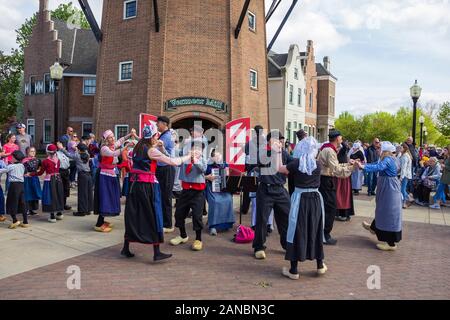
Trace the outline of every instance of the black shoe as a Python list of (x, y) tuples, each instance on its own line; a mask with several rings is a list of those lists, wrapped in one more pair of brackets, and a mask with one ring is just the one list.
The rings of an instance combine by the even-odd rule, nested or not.
[(167, 254), (161, 253), (159, 254), (154, 256), (153, 260), (155, 261), (159, 261), (167, 259), (172, 257), (172, 254)]
[(376, 193), (375, 192), (371, 192), (372, 197), (373, 196), (376, 196)]
[(70, 206), (66, 206), (68, 205), (64, 206), (64, 210), (68, 210), (67, 211), (72, 209), (72, 207)]
[(338, 215), (335, 219), (335, 220), (343, 222), (343, 221), (347, 221), (347, 217), (339, 216)]
[(85, 213), (79, 212), (73, 212), (73, 215), (76, 216), (80, 216), (81, 217), (87, 215)]
[(94, 212), (88, 212), (86, 213), (84, 214), (86, 215), (90, 215)]
[(34, 210), (29, 210), (28, 213), (29, 216), (33, 216), (38, 215), (38, 213), (33, 211)]
[(271, 234), (273, 230), (272, 229), (272, 225), (267, 225), (267, 235), (270, 235)]
[(135, 255), (128, 250), (122, 249), (121, 254), (121, 255), (126, 257), (127, 258), (133, 258)]
[(349, 215), (346, 219), (346, 221), (351, 221), (351, 217)]
[(337, 244), (337, 240), (333, 238), (330, 236), (327, 237), (326, 235), (324, 244), (329, 245), (335, 245)]
[(354, 194), (355, 195), (359, 195), (360, 194), (359, 191), (355, 191)]

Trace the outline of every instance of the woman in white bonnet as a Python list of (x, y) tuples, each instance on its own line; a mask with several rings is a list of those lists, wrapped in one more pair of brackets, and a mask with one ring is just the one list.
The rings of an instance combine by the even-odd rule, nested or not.
[[(364, 154), (364, 150), (362, 147), (361, 141), (357, 140), (358, 141), (355, 141), (348, 155), (349, 159), (358, 160), (362, 163), (366, 163), (366, 159)], [(352, 189), (354, 193), (354, 195), (359, 195), (359, 193), (362, 188), (364, 177), (362, 170), (355, 170), (352, 174), (351, 179)]]
[(377, 163), (363, 165), (359, 161), (359, 166), (367, 172), (378, 172), (379, 176), (377, 182), (376, 204), (375, 215), (375, 220), (371, 223), (363, 222), (364, 228), (377, 236), (378, 240), (384, 242), (376, 245), (378, 249), (386, 251), (393, 251), (397, 249), (396, 243), (400, 242), (402, 238), (402, 197), (399, 179), (397, 177), (400, 166), (398, 159), (393, 155), (397, 148), (391, 143), (384, 140), (381, 144), (381, 154), (380, 161)]
[(283, 275), (291, 279), (295, 280), (299, 279), (298, 266), (298, 261), (317, 260), (317, 273), (321, 275), (327, 272), (327, 267), (323, 262), (324, 256), (323, 243), (324, 210), (322, 197), (318, 190), (320, 183), (321, 171), (320, 164), (316, 159), (319, 146), (316, 140), (312, 137), (307, 137), (297, 144), (298, 158), (294, 160), (287, 165), (279, 167), (279, 172), (294, 175), (295, 190), (291, 197), (291, 206), (289, 216), (289, 221), (287, 235), (287, 245), (285, 259), (290, 261), (290, 268), (285, 267), (282, 271)]

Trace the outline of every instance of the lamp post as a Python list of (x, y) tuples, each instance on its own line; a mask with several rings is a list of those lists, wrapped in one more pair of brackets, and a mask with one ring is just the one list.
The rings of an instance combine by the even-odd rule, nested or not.
[(64, 68), (62, 67), (58, 61), (56, 61), (50, 68), (50, 76), (54, 83), (54, 138), (55, 144), (58, 140), (58, 122), (59, 116), (58, 111), (58, 94), (59, 82), (62, 81)]
[(423, 115), (422, 114), (419, 118), (420, 128), (420, 144), (419, 148), (421, 148), (423, 144), (423, 131), (425, 119)]
[(416, 112), (418, 99), (419, 99), (421, 94), (422, 88), (418, 85), (417, 80), (415, 80), (415, 84), (410, 88), (410, 91), (411, 97), (413, 101), (413, 125), (412, 130), (413, 144), (415, 147), (416, 135)]
[(425, 126), (423, 126), (423, 132), (424, 136), (423, 140), (424, 138), (423, 144), (425, 145), (427, 143), (427, 139), (426, 139), (428, 134), (427, 129), (427, 127)]

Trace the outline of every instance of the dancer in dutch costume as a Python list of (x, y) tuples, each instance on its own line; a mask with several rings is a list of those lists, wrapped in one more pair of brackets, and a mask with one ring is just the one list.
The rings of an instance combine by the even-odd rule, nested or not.
[(47, 212), (51, 215), (48, 220), (51, 223), (55, 223), (59, 220), (63, 219), (62, 211), (64, 210), (64, 190), (62, 180), (59, 173), (60, 166), (60, 162), (56, 153), (58, 148), (53, 144), (47, 145), (46, 151), (48, 156), (42, 163), (40, 170), (34, 173), (30, 173), (30, 176), (42, 176), (45, 172), (44, 184), (42, 198), (42, 208), (43, 212)]
[(127, 197), (125, 211), (125, 228), (124, 245), (121, 254), (129, 258), (134, 257), (129, 248), (130, 243), (134, 242), (153, 245), (154, 253), (154, 261), (164, 260), (171, 257), (171, 254), (165, 254), (160, 251), (160, 244), (164, 242), (163, 220), (160, 187), (155, 175), (158, 162), (173, 166), (180, 166), (182, 162), (190, 160), (191, 154), (180, 158), (170, 158), (163, 154), (160, 150), (163, 144), (159, 139), (158, 131), (155, 125), (151, 124), (145, 127), (142, 134), (143, 138), (136, 146), (133, 151), (133, 166), (130, 172), (130, 189)]
[(120, 200), (121, 192), (119, 179), (116, 170), (117, 170), (118, 158), (121, 153), (120, 148), (124, 141), (131, 137), (136, 137), (136, 131), (132, 129), (131, 133), (124, 137), (116, 141), (115, 138), (114, 133), (110, 130), (105, 131), (103, 135), (104, 142), (102, 147), (100, 149), (100, 170), (97, 170), (95, 181), (94, 204), (94, 213), (98, 215), (98, 219), (96, 224), (94, 230), (98, 232), (111, 232), (113, 225), (110, 223), (105, 221), (104, 217), (111, 217), (120, 215), (121, 209)]
[[(42, 190), (39, 178), (36, 176), (26, 176), (24, 180), (25, 198), (28, 214), (32, 216), (37, 214), (36, 210), (40, 209), (39, 208), (39, 202), (42, 198)], [(41, 160), (36, 157), (36, 149), (33, 147), (26, 148), (27, 156), (22, 162), (24, 165), (27, 173), (37, 173), (41, 165)]]
[(298, 261), (317, 260), (317, 271), (320, 276), (327, 271), (327, 267), (323, 262), (324, 257), (323, 244), (323, 232), (325, 213), (323, 200), (319, 190), (321, 175), (320, 163), (316, 159), (318, 151), (318, 145), (316, 140), (312, 137), (308, 137), (299, 142), (297, 150), (297, 158), (287, 165), (279, 167), (279, 172), (287, 174), (294, 173), (295, 190), (291, 198), (291, 203), (287, 236), (287, 248), (285, 257), (291, 264), (290, 268), (285, 267), (282, 271), (283, 275), (291, 279), (295, 280), (299, 279), (298, 266)]
[(396, 243), (400, 242), (402, 238), (402, 197), (399, 179), (397, 177), (400, 169), (400, 165), (398, 159), (393, 154), (396, 148), (390, 142), (384, 141), (381, 145), (381, 157), (378, 163), (362, 165), (361, 163), (359, 167), (367, 172), (379, 172), (377, 183), (375, 218), (371, 224), (363, 222), (364, 228), (377, 236), (378, 240), (384, 242), (376, 245), (378, 249), (386, 251), (393, 251), (397, 249)]

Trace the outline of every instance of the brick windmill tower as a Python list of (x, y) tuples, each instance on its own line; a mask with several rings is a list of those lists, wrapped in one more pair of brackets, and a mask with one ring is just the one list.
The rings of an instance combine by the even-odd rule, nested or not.
[(224, 127), (225, 122), (248, 115), (252, 120), (252, 125), (261, 124), (268, 127), (268, 99), (265, 0), (104, 0), (101, 30), (96, 24), (86, 0), (78, 0), (84, 11), (100, 44), (97, 72), (97, 92), (94, 105), (95, 128), (98, 133), (108, 128), (137, 127), (139, 113), (164, 114), (170, 118), (175, 127), (187, 127), (195, 120), (202, 119), (205, 127)]

